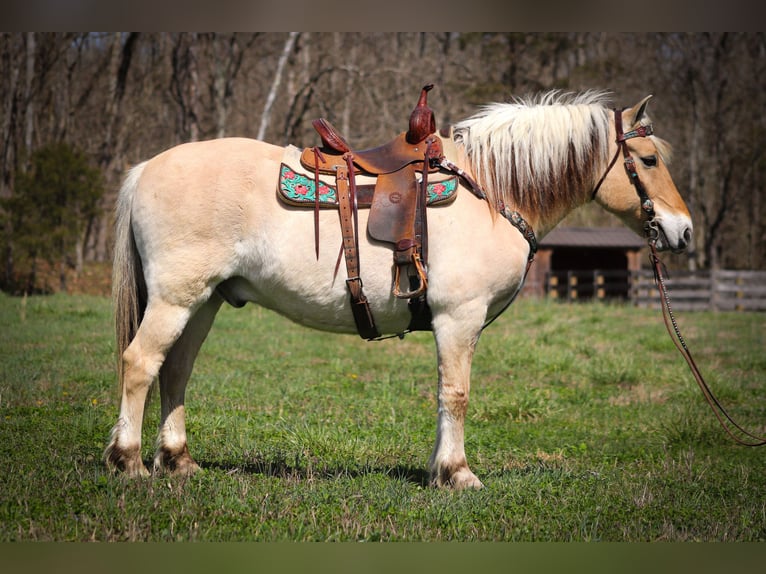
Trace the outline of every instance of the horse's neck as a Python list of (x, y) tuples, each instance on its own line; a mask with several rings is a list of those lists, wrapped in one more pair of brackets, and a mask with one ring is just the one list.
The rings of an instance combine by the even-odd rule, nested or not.
[[(544, 219), (537, 217), (532, 214), (520, 213), (534, 229), (538, 240), (545, 236), (563, 220), (568, 215), (575, 209), (587, 203), (589, 195), (587, 190), (583, 190), (580, 203), (572, 208), (564, 206), (554, 212), (552, 216)], [(463, 146), (455, 143), (451, 137), (442, 137), (443, 147), (445, 157), (462, 169), (471, 177), (475, 180), (475, 176), (466, 157), (465, 151)], [(508, 207), (513, 210), (518, 208), (518, 206), (508, 204)]]

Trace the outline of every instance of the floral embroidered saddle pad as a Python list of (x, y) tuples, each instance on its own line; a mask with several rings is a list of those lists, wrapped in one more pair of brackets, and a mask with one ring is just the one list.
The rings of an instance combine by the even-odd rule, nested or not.
[[(290, 206), (314, 208), (316, 200), (316, 184), (315, 175), (300, 167), (295, 168), (282, 162), (280, 170), (278, 189), (278, 198)], [(456, 196), (458, 180), (457, 176), (450, 176), (443, 179), (436, 179), (436, 176), (430, 175), (426, 190), (428, 206), (446, 205), (455, 200)], [(319, 208), (338, 208), (338, 196), (334, 178), (320, 175), (319, 180)], [(361, 208), (367, 208), (371, 207), (375, 186), (375, 178), (358, 174), (356, 179), (357, 199), (357, 205)]]

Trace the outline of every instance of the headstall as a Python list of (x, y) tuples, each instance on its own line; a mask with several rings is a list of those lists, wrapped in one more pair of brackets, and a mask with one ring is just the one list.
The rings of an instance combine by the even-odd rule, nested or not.
[(627, 140), (636, 137), (646, 137), (653, 134), (652, 125), (641, 126), (628, 132), (623, 132), (622, 110), (614, 108), (617, 149), (613, 157), (603, 175), (596, 185), (591, 195), (594, 200), (606, 177), (616, 162), (621, 152), (623, 157), (625, 169), (631, 183), (634, 187), (639, 198), (642, 209), (647, 216), (644, 226), (645, 235), (650, 243), (655, 243), (659, 236), (659, 227), (655, 220), (654, 203), (649, 197), (636, 169), (635, 162), (627, 145)]

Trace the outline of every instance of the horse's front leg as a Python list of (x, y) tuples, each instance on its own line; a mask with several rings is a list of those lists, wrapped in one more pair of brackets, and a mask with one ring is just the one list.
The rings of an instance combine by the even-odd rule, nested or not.
[(471, 309), (464, 309), (458, 314), (435, 316), (433, 326), (437, 349), (439, 379), (438, 384), (438, 421), (436, 441), (430, 462), (431, 485), (459, 489), (484, 487), (480, 481), (469, 468), (466, 458), (464, 446), (464, 427), (469, 398), (471, 365), (474, 351), (485, 315), (486, 307), (478, 305)]

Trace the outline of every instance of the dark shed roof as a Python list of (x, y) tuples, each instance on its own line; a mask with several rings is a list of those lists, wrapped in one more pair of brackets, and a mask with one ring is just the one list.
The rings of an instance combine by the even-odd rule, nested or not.
[(646, 241), (627, 228), (595, 228), (563, 227), (552, 230), (541, 242), (541, 248), (570, 247), (604, 248), (639, 249), (646, 245)]

